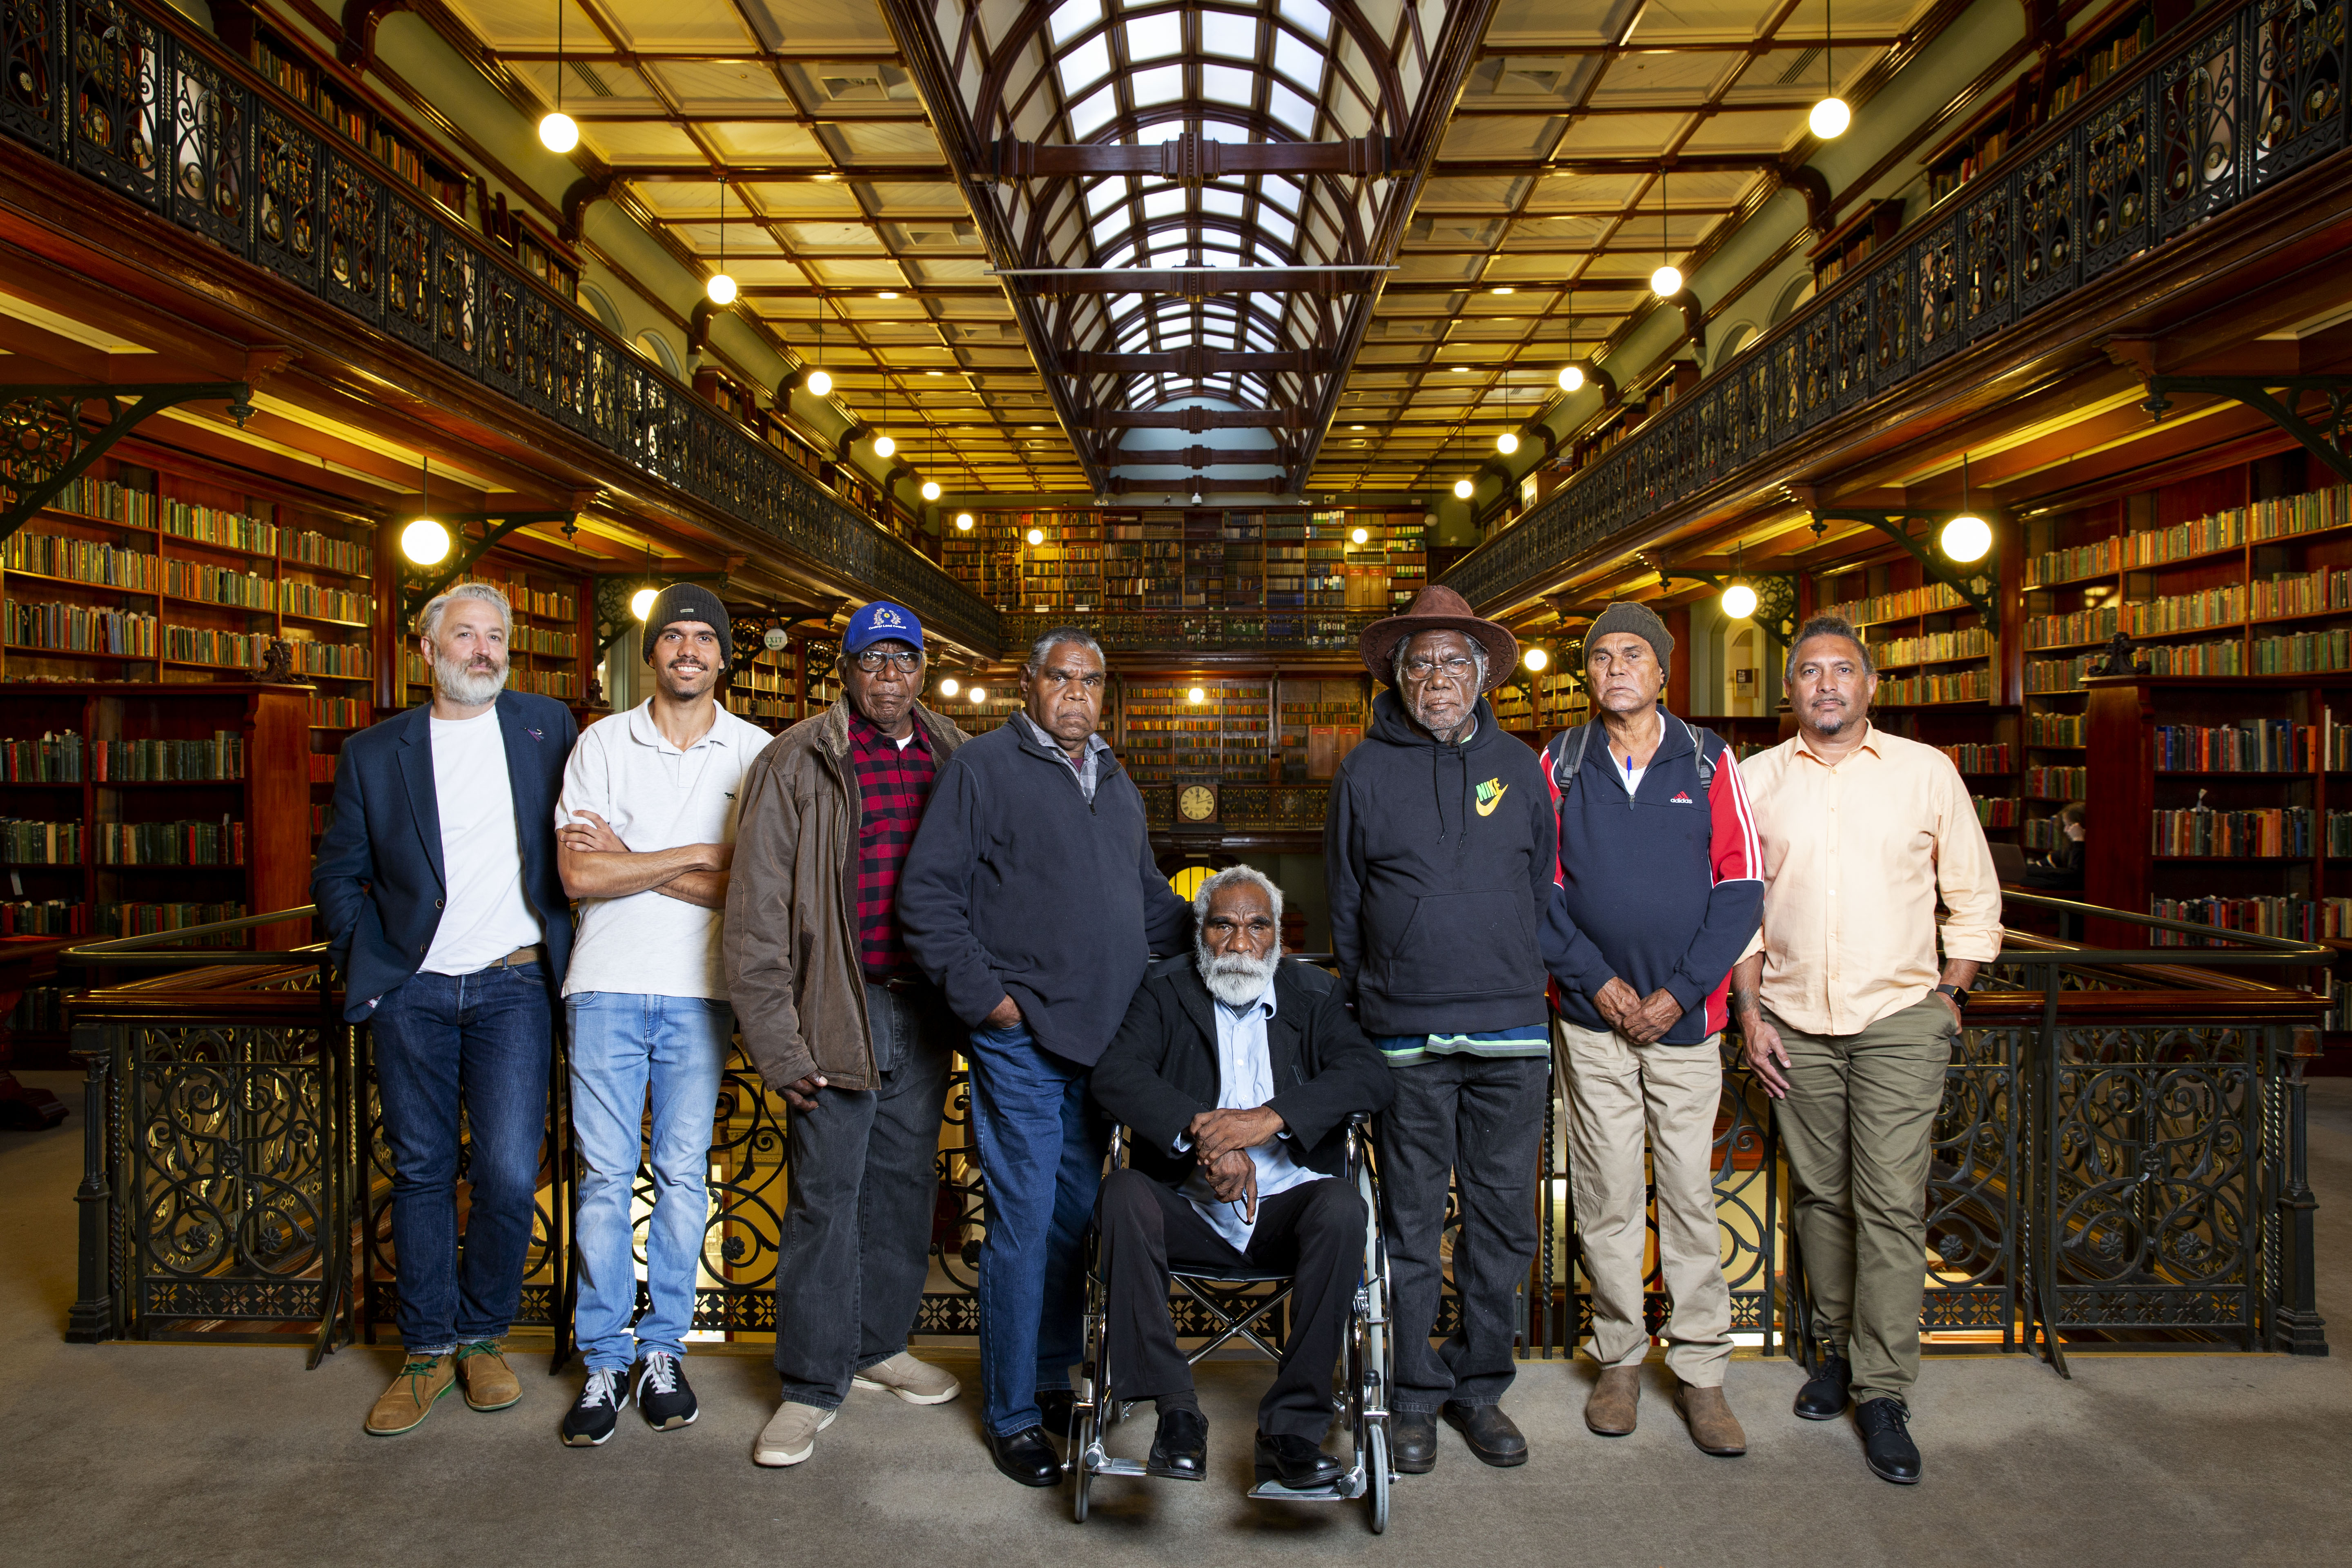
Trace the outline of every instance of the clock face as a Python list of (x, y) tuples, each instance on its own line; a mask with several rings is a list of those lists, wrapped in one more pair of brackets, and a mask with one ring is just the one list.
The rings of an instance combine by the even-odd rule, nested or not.
[(1215, 814), (1216, 801), (1214, 792), (1205, 785), (1192, 784), (1181, 788), (1177, 798), (1178, 814), (1186, 821), (1198, 822), (1209, 820)]

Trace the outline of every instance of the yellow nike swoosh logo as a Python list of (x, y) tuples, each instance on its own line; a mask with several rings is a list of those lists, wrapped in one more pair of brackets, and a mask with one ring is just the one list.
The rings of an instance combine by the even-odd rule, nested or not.
[(1496, 789), (1492, 798), (1480, 803), (1476, 806), (1477, 813), (1483, 817), (1491, 816), (1510, 786), (1503, 785)]

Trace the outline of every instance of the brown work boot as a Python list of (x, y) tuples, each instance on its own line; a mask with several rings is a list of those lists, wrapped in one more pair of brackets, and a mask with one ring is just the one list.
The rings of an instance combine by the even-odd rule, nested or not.
[(1732, 1412), (1721, 1387), (1695, 1385), (1677, 1381), (1675, 1399), (1675, 1408), (1685, 1420), (1696, 1447), (1715, 1457), (1739, 1457), (1748, 1450), (1743, 1428)]
[(484, 1340), (458, 1346), (455, 1357), (463, 1384), (466, 1403), (478, 1413), (505, 1409), (518, 1402), (521, 1395), (520, 1383), (503, 1358), (502, 1349), (496, 1342)]
[(1585, 1406), (1585, 1420), (1589, 1429), (1597, 1435), (1614, 1437), (1632, 1434), (1635, 1430), (1640, 1390), (1640, 1367), (1603, 1368)]
[(436, 1403), (455, 1385), (455, 1358), (449, 1353), (435, 1355), (410, 1355), (401, 1372), (373, 1406), (365, 1421), (366, 1433), (376, 1436), (395, 1436), (413, 1429), (424, 1421)]

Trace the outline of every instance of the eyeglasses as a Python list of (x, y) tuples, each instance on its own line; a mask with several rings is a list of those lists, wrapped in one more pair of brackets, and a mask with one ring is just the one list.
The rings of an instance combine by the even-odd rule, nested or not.
[(1404, 665), (1405, 675), (1417, 681), (1427, 681), (1441, 672), (1448, 679), (1456, 682), (1465, 682), (1475, 674), (1476, 667), (1472, 659), (1456, 656), (1439, 660), (1422, 658), (1410, 658)]
[(901, 673), (911, 675), (921, 667), (923, 657), (919, 651), (868, 649), (855, 655), (855, 662), (859, 669), (868, 673), (877, 673), (887, 665)]

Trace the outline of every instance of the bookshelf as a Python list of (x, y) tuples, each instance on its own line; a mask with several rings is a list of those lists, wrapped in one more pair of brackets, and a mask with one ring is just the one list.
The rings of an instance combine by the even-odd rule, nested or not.
[[(321, 59), (278, 30), (258, 25), (253, 28), (247, 54), (256, 68), (308, 114), (354, 148), (366, 153), (424, 197), (441, 206), (450, 217), (471, 226), (467, 214), (473, 179), (464, 167), (382, 108), (354, 73)], [(576, 290), (577, 265), (570, 267), (569, 288), (554, 284), (568, 296)]]
[(1271, 742), (1277, 784), (1327, 783), (1335, 776), (1338, 765), (1360, 740), (1370, 718), (1370, 679), (1366, 675), (1344, 677), (1278, 673), (1275, 679), (1277, 726)]
[(336, 756), (347, 733), (372, 722), (377, 620), (374, 524), (367, 519), (255, 489), (249, 479), (198, 463), (173, 464), (159, 455), (153, 467), (126, 457), (103, 459), (0, 546), (0, 681), (199, 683), (251, 676), (260, 668), (274, 640), (286, 642), (292, 670), (310, 687), (307, 778), (320, 784), (305, 813), (314, 834), (323, 829)]
[[(1266, 779), (1273, 756), (1275, 678), (1270, 675), (1221, 676), (1148, 673), (1125, 674), (1118, 680), (1117, 715), (1107, 713), (1103, 730), (1112, 736), (1128, 770), (1140, 789), (1168, 783), (1176, 772), (1215, 772), (1233, 778)], [(1200, 702), (1191, 700), (1195, 689), (1202, 694)]]

